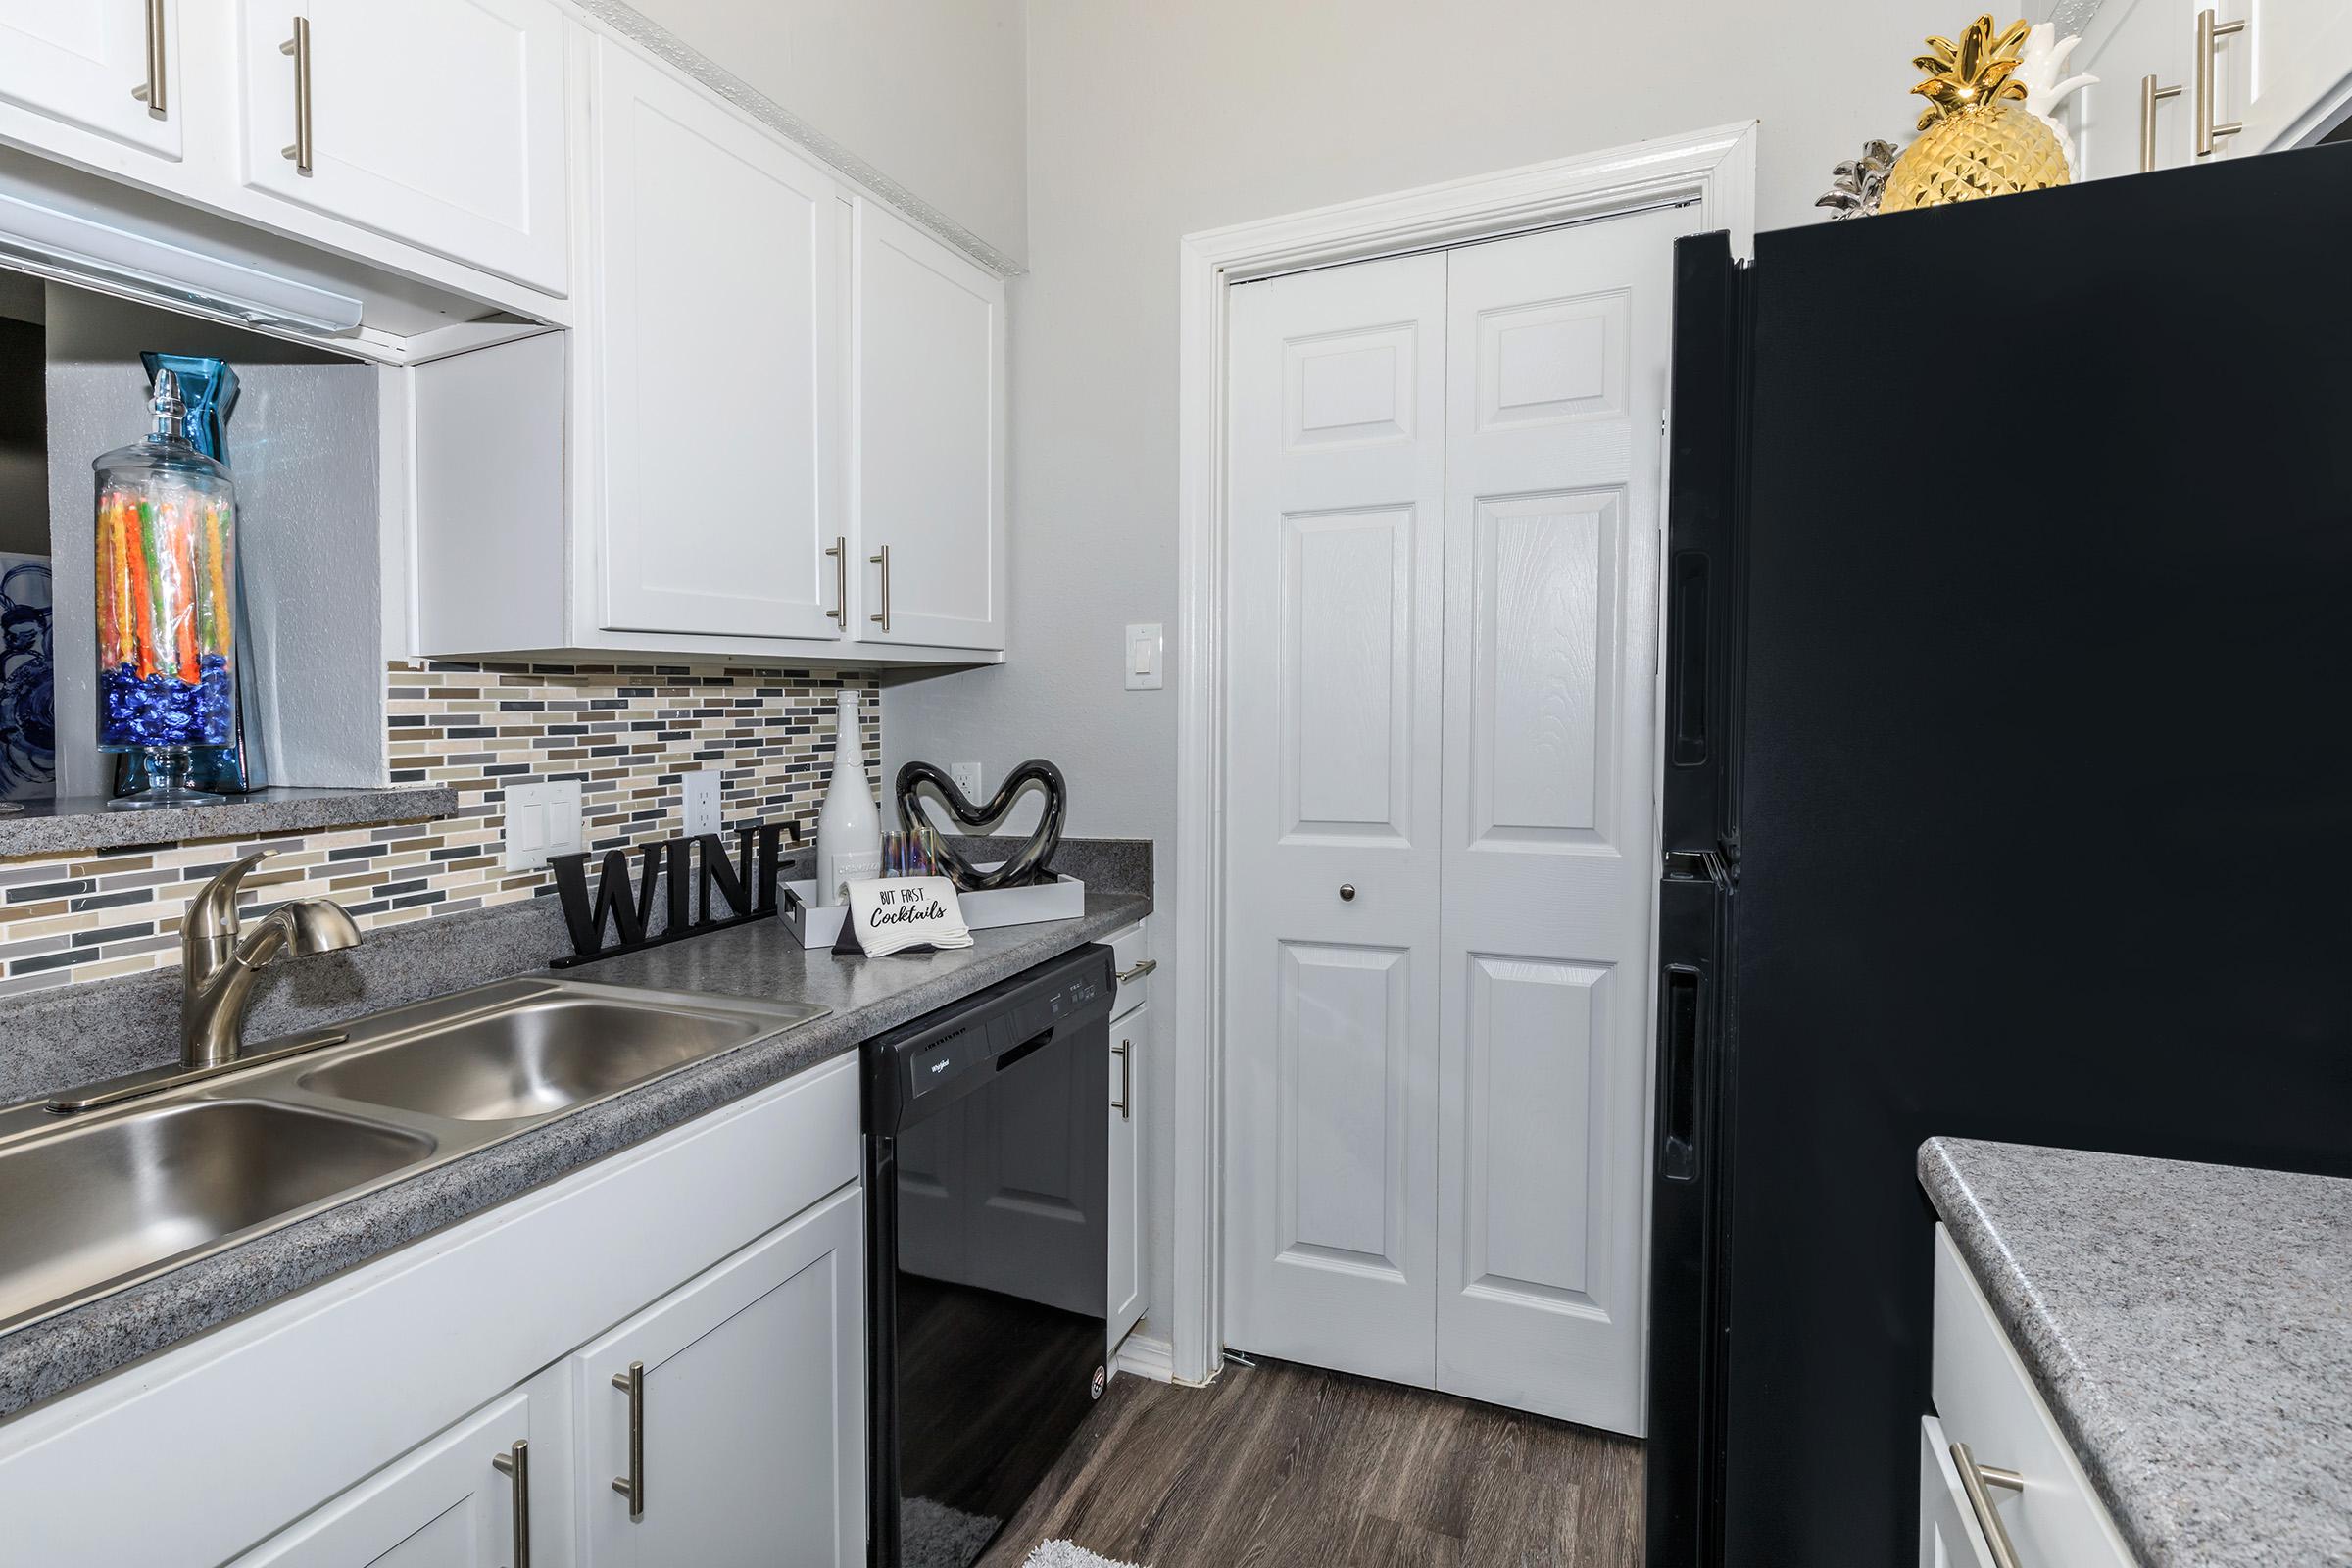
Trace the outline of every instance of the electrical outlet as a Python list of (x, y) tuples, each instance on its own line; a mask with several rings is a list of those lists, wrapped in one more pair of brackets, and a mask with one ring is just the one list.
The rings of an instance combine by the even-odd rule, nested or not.
[(552, 857), (579, 852), (582, 848), (579, 781), (566, 781), (509, 785), (505, 791), (502, 822), (506, 870), (514, 871), (544, 867)]
[(682, 780), (685, 832), (690, 838), (718, 833), (721, 827), (720, 799), (721, 773), (714, 768), (685, 773)]
[(976, 761), (952, 762), (950, 769), (951, 776), (957, 789), (970, 801), (977, 803), (982, 797), (982, 765)]

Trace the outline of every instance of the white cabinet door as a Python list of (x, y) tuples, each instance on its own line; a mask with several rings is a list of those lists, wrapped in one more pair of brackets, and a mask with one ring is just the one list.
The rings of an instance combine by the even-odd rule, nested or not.
[(1142, 1113), (1139, 1096), (1144, 1076), (1139, 1056), (1149, 1029), (1149, 1005), (1139, 1004), (1112, 1023), (1108, 1161), (1109, 1269), (1107, 1348), (1114, 1348), (1142, 1314), (1143, 1253), (1145, 1231), (1138, 1155)]
[(1922, 1419), (1919, 1505), (1920, 1519), (1919, 1568), (1997, 1568), (1983, 1535), (1952, 1461), (1940, 1422), (1933, 1415)]
[(2216, 111), (2221, 120), (2238, 119), (2245, 128), (2224, 144), (2229, 150), (2246, 154), (2295, 144), (2319, 128), (2304, 122), (2311, 112), (2325, 105), (2339, 106), (2352, 84), (2352, 7), (2341, 0), (2215, 0), (2219, 20), (2247, 19), (2248, 29), (2217, 45), (2217, 72), (2224, 102)]
[[(242, 0), (244, 181), (250, 186), (472, 266), (560, 295), (566, 278), (564, 17), (549, 0)], [(310, 159), (307, 171), (295, 155), (306, 86)], [(308, 61), (289, 51), (298, 15), (308, 24)]]
[(1234, 1348), (1425, 1387), (1435, 1379), (1437, 1071), (1442, 718), (1441, 621), (1445, 565), (1445, 354), (1446, 256), (1431, 253), (1247, 283), (1231, 291), (1232, 551), (1227, 569), (1228, 706), (1225, 879), (1226, 1339)]
[(1003, 282), (863, 199), (857, 201), (853, 312), (853, 512), (864, 577), (861, 640), (993, 650), (1005, 647), (1004, 428), (1004, 292)]
[(1672, 244), (1695, 225), (1685, 207), (1460, 249), (1451, 254), (1447, 335), (1443, 914), (1439, 1053), (1437, 1386), (1453, 1393), (1618, 1432), (1642, 1432), (1650, 948), (1655, 866), (1652, 806), (1662, 418), (1671, 328)]
[[(865, 1561), (863, 1226), (859, 1191), (847, 1188), (658, 1302), (572, 1357), (581, 1440), (585, 1561), (591, 1568), (766, 1565), (782, 1568), (855, 1568)], [(631, 1442), (631, 1396), (614, 1384), (641, 1367), (640, 1442)], [(638, 1511), (613, 1484), (633, 1477), (639, 1486)]]
[[(238, 1568), (514, 1568), (517, 1504), (522, 1504), (536, 1563), (564, 1561), (570, 1490), (562, 1417), (563, 1379), (552, 1375), (505, 1395), (234, 1562)], [(521, 1479), (514, 1471), (517, 1444), (523, 1450)]]
[[(2192, 161), (2194, 7), (2189, 0), (2106, 0), (2068, 61), (2068, 74), (2089, 73), (2099, 79), (2071, 96), (2062, 115), (2076, 140), (2079, 178), (2091, 179), (2140, 172), (2143, 113), (2154, 139), (2154, 169), (2178, 168)], [(2159, 88), (2180, 90), (2143, 105), (2143, 78), (2153, 75)]]
[[(182, 150), (176, 27), (181, 0), (167, 0), (158, 8), (145, 0), (0, 0), (0, 98), (45, 117), (174, 158)], [(162, 89), (163, 104), (152, 102), (151, 76)]]
[(812, 639), (839, 636), (837, 577), (832, 421), (838, 408), (837, 196), (829, 177), (710, 97), (605, 38), (596, 43), (595, 296), (590, 319), (592, 471), (602, 478), (593, 505), (603, 532), (601, 623), (606, 630)]

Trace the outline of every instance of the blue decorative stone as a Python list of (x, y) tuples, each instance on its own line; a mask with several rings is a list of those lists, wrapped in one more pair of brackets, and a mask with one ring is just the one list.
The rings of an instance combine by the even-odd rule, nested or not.
[(163, 671), (141, 679), (128, 663), (101, 673), (100, 745), (110, 748), (220, 746), (234, 744), (235, 691), (225, 658), (207, 653), (200, 658), (201, 679), (191, 686)]

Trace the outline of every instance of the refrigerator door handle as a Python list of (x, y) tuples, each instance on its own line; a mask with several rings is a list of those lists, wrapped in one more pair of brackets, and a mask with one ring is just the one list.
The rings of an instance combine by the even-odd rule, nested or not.
[(1696, 1084), (1705, 1013), (1704, 976), (1698, 968), (1685, 964), (1669, 964), (1664, 967), (1661, 1003), (1664, 1107), (1659, 1175), (1664, 1181), (1692, 1182), (1699, 1172), (1695, 1142)]
[(1703, 766), (1708, 760), (1708, 712), (1709, 558), (1703, 550), (1684, 549), (1673, 553), (1670, 569), (1669, 624), (1672, 629), (1666, 698), (1670, 734), (1670, 763), (1678, 767)]

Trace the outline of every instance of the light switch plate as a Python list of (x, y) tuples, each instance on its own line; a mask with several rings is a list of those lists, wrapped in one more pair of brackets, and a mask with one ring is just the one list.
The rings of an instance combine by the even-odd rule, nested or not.
[(1158, 623), (1129, 624), (1125, 629), (1123, 663), (1126, 690), (1159, 690), (1163, 685), (1164, 637), (1162, 625)]
[(704, 769), (683, 774), (685, 833), (690, 837), (718, 833), (720, 829), (720, 772), (715, 769)]
[(976, 761), (954, 762), (950, 766), (950, 774), (956, 786), (969, 802), (978, 803), (982, 794), (982, 765)]
[(509, 785), (505, 791), (502, 825), (505, 845), (505, 867), (510, 871), (544, 867), (551, 857), (580, 852), (582, 844), (579, 781), (564, 781)]

